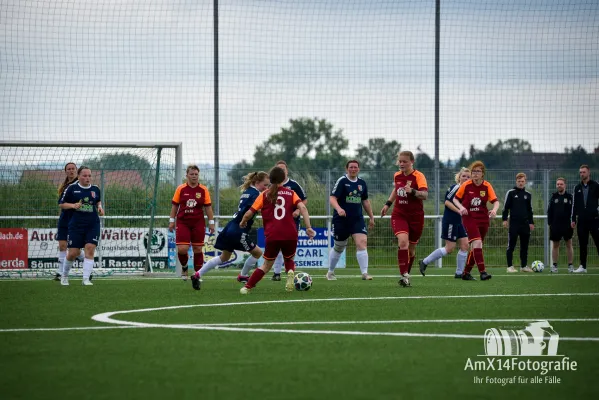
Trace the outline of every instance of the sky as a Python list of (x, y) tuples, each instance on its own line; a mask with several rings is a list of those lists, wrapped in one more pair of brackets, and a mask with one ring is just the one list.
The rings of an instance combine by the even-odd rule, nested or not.
[[(185, 163), (211, 163), (214, 158), (213, 19), (212, 1), (132, 0), (31, 1), (5, 0), (0, 6), (0, 140), (183, 142)], [(361, 0), (219, 0), (220, 161), (228, 164), (251, 159), (256, 146), (287, 125), (290, 118), (311, 117), (326, 118), (349, 139), (351, 151), (371, 138), (380, 137), (401, 142), (404, 149), (434, 153), (434, 77), (435, 1)], [(472, 145), (480, 148), (499, 139), (518, 138), (530, 141), (534, 151), (551, 152), (579, 144), (592, 151), (598, 144), (599, 5), (596, 1), (465, 0), (442, 1), (440, 81), (440, 160), (455, 159)]]

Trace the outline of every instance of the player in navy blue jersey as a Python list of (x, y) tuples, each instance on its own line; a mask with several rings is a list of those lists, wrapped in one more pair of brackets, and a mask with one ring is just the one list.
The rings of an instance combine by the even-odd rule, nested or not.
[(254, 244), (249, 235), (253, 222), (253, 218), (250, 220), (245, 228), (240, 228), (239, 224), (245, 213), (249, 210), (256, 199), (268, 186), (270, 182), (268, 173), (262, 171), (258, 172), (252, 172), (244, 177), (244, 182), (240, 188), (243, 192), (240, 198), (238, 209), (233, 218), (218, 235), (214, 247), (223, 253), (219, 256), (213, 258), (203, 265), (201, 269), (194, 274), (191, 278), (193, 289), (200, 290), (200, 279), (204, 274), (229, 260), (235, 250), (244, 251), (250, 253), (250, 257), (245, 261), (244, 266), (240, 274), (237, 278), (239, 282), (246, 282), (249, 278), (249, 270), (255, 265), (257, 261), (262, 255), (262, 250)]
[[(67, 248), (67, 244), (68, 224), (73, 211), (61, 209), (57, 227), (56, 239), (58, 242), (59, 247), (58, 258), (59, 266), (54, 279), (55, 280), (59, 281), (64, 267), (64, 261), (66, 260)], [(77, 167), (75, 163), (70, 162), (65, 165), (64, 169), (66, 176), (64, 180), (58, 188), (58, 205), (60, 201), (64, 193), (69, 185), (77, 182)]]
[(80, 253), (84, 247), (85, 258), (83, 264), (83, 277), (82, 284), (86, 286), (93, 285), (89, 280), (94, 266), (94, 255), (100, 234), (100, 221), (99, 217), (105, 214), (102, 206), (100, 189), (96, 186), (91, 184), (91, 171), (88, 167), (82, 166), (77, 171), (78, 182), (72, 184), (65, 190), (60, 202), (60, 207), (64, 210), (72, 210), (72, 215), (69, 222), (67, 239), (68, 243), (68, 251), (61, 280), (61, 284), (65, 286), (69, 285), (68, 276), (75, 259)]
[(368, 195), (367, 183), (357, 176), (360, 170), (358, 161), (351, 160), (346, 163), (346, 174), (338, 179), (335, 184), (330, 196), (330, 203), (334, 209), (332, 224), (332, 232), (334, 239), (334, 246), (329, 256), (329, 269), (326, 275), (327, 280), (336, 280), (334, 271), (341, 255), (347, 246), (348, 238), (352, 237), (356, 246), (356, 255), (361, 272), (363, 280), (373, 280), (368, 272), (367, 233), (362, 208), (366, 211), (369, 217), (369, 224), (368, 229), (372, 230), (374, 226), (374, 217)]
[[(298, 196), (304, 205), (307, 205), (308, 200), (305, 192), (301, 185), (294, 180), (288, 177), (288, 170), (287, 163), (283, 160), (279, 160), (274, 166), (281, 168), (285, 173), (285, 180), (282, 185), (282, 186), (295, 192)], [(283, 255), (281, 251), (274, 262), (273, 267), (274, 273), (272, 277), (272, 281), (281, 281), (281, 272), (284, 262)], [(299, 232), (300, 222), (300, 213), (299, 209), (295, 209), (292, 215), (293, 215), (297, 227)]]
[(435, 250), (419, 263), (420, 271), (423, 276), (428, 265), (448, 254), (452, 253), (456, 247), (456, 242), (459, 246), (459, 250), (457, 256), (457, 265), (455, 274), (455, 278), (461, 278), (467, 261), (469, 246), (467, 234), (462, 222), (461, 214), (458, 209), (453, 203), (454, 198), (461, 185), (471, 178), (470, 169), (462, 167), (460, 171), (455, 176), (455, 184), (450, 187), (445, 196), (445, 207), (442, 222), (442, 229), (441, 238), (445, 240), (445, 246)]

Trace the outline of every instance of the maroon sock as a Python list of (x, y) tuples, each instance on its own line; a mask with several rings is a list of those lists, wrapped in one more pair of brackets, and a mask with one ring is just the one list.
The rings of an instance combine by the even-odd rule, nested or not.
[(407, 250), (398, 249), (398, 263), (401, 276), (402, 275), (408, 272), (409, 258), (409, 250), (405, 249)]
[(411, 273), (412, 266), (414, 262), (415, 258), (415, 254), (414, 256), (409, 255), (408, 268), (408, 273)]
[(185, 254), (178, 253), (178, 258), (183, 268), (187, 267), (188, 259), (189, 259), (188, 254), (189, 253), (183, 253)]
[(475, 263), (474, 260), (473, 252), (471, 250), (468, 254), (467, 262), (464, 270), (464, 274), (470, 274), (471, 271)]
[(204, 261), (204, 257), (203, 252), (194, 252), (194, 271), (199, 271), (203, 265)]
[(284, 259), (284, 263), (285, 271), (287, 272), (290, 270), (295, 271), (295, 264), (293, 259)]
[(474, 255), (473, 258), (475, 259), (479, 272), (481, 273), (485, 271), (485, 265), (483, 253), (482, 248), (475, 248), (473, 251)]
[(245, 285), (246, 288), (250, 289), (256, 286), (259, 281), (264, 277), (265, 273), (264, 271), (259, 268), (256, 268)]

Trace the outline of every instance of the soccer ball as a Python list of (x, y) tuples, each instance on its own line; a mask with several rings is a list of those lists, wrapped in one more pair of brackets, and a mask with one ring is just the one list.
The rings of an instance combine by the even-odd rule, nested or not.
[(310, 289), (312, 285), (312, 280), (311, 276), (307, 273), (303, 272), (300, 272), (295, 275), (294, 280), (294, 285), (296, 290), (301, 291), (306, 291)]
[(543, 262), (537, 260), (532, 263), (532, 270), (535, 272), (543, 272), (544, 268), (544, 266)]

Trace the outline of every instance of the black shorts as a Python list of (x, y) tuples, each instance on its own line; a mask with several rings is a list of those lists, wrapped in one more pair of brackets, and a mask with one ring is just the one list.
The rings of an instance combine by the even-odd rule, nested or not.
[(550, 226), (550, 240), (554, 242), (558, 242), (562, 240), (567, 241), (572, 239), (574, 230), (569, 226), (563, 224), (557, 225), (555, 224)]
[(88, 226), (70, 226), (68, 230), (67, 240), (68, 248), (74, 248), (79, 249), (84, 248), (86, 244), (92, 244), (97, 246), (100, 234), (100, 223), (95, 223)]
[(455, 243), (458, 240), (462, 238), (467, 238), (467, 234), (465, 229), (462, 223), (456, 224), (452, 224), (444, 222), (442, 224), (442, 229), (441, 238), (445, 240), (450, 241)]
[(340, 217), (332, 220), (332, 231), (334, 239), (338, 241), (344, 241), (354, 234), (358, 234), (359, 233), (367, 235), (367, 231), (363, 217), (355, 219), (348, 219), (344, 217)]
[(232, 229), (228, 224), (223, 231), (218, 234), (214, 247), (219, 250), (224, 251), (233, 252), (236, 250), (248, 252), (251, 252), (256, 246), (249, 233), (236, 229)]

